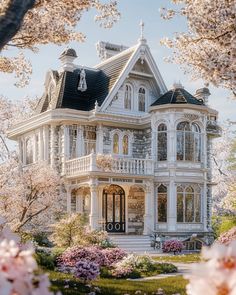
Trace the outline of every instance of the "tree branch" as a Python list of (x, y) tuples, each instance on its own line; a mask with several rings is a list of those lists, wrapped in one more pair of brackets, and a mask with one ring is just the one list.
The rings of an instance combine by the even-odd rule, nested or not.
[(22, 23), (24, 17), (28, 10), (32, 8), (35, 4), (35, 0), (11, 0), (5, 13), (5, 14), (0, 16), (0, 50), (10, 41), (13, 36), (15, 36), (18, 31), (19, 30)]

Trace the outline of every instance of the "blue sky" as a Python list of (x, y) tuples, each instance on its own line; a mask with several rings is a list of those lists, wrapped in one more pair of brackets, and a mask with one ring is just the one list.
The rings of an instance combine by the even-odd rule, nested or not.
[[(84, 33), (87, 37), (84, 43), (71, 42), (70, 46), (74, 48), (77, 52), (78, 57), (76, 63), (81, 65), (92, 66), (99, 62), (95, 47), (96, 41), (104, 41), (131, 46), (136, 44), (140, 34), (140, 29), (139, 25), (141, 18), (145, 24), (144, 34), (156, 62), (168, 88), (172, 86), (175, 81), (180, 81), (184, 85), (185, 89), (194, 94), (196, 89), (204, 86), (203, 81), (191, 81), (191, 77), (184, 75), (183, 71), (178, 65), (165, 63), (162, 58), (170, 55), (171, 51), (160, 45), (160, 39), (166, 36), (172, 36), (176, 32), (180, 32), (186, 30), (186, 23), (184, 18), (179, 17), (169, 21), (165, 21), (160, 18), (159, 8), (165, 6), (171, 7), (170, 1), (164, 0), (118, 0), (118, 7), (121, 14), (121, 20), (110, 29), (99, 28), (99, 24), (94, 22), (94, 10), (84, 14), (81, 21), (78, 26), (78, 30)], [(0, 73), (0, 84), (1, 94), (13, 99), (21, 99), (26, 96), (41, 96), (43, 92), (44, 86), (45, 75), (48, 69), (58, 69), (60, 65), (58, 58), (60, 54), (66, 46), (55, 46), (49, 45), (45, 46), (41, 46), (39, 52), (35, 54), (29, 51), (24, 52), (31, 60), (33, 67), (33, 73), (30, 84), (26, 87), (22, 89), (14, 87), (14, 76)], [(223, 89), (210, 86), (210, 90), (212, 94), (210, 98), (210, 106), (219, 111), (219, 117), (221, 122), (227, 119), (236, 120), (235, 110), (236, 102), (229, 99), (230, 93)], [(15, 53), (13, 49), (8, 51), (9, 56)]]

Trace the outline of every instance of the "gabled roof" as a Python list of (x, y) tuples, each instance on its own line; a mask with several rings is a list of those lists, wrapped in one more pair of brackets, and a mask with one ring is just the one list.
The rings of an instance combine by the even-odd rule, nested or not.
[[(83, 92), (77, 89), (80, 78), (80, 74), (82, 67), (79, 67), (74, 70), (65, 70), (59, 74), (57, 71), (51, 71), (47, 76), (44, 95), (38, 105), (37, 110), (38, 113), (44, 112), (48, 109), (63, 108), (69, 108), (78, 110), (89, 111), (94, 109), (96, 100), (102, 111), (105, 110), (122, 85), (137, 61), (141, 58), (147, 63), (159, 88), (161, 93), (167, 91), (166, 87), (159, 71), (147, 45), (146, 42), (141, 42), (135, 46), (127, 49), (118, 54), (107, 59), (93, 68), (84, 68), (86, 75), (87, 90)], [(51, 99), (50, 95), (50, 86), (51, 80), (55, 85), (55, 89)]]
[(96, 69), (100, 69), (101, 70), (110, 78), (109, 83), (109, 91), (110, 91), (118, 79), (120, 75), (126, 66), (136, 48), (136, 46), (134, 47), (128, 48), (128, 49), (114, 56), (95, 66)]
[(154, 106), (166, 104), (187, 104), (204, 105), (204, 104), (203, 100), (199, 99), (198, 99), (182, 88), (177, 88), (170, 90), (163, 95), (154, 102), (151, 106)]
[(126, 56), (126, 63), (124, 62), (121, 68), (116, 74), (113, 80), (115, 82), (109, 86), (113, 86), (109, 89), (109, 93), (104, 101), (101, 107), (102, 111), (106, 110), (114, 96), (115, 96), (117, 92), (129, 75), (132, 70), (134, 66), (140, 58), (145, 60), (153, 75), (154, 79), (158, 85), (161, 93), (168, 91), (162, 77), (157, 66), (148, 46), (145, 42), (140, 42), (139, 44), (133, 47), (126, 50), (115, 56), (110, 58), (103, 63), (97, 66), (101, 69), (107, 70), (105, 68), (113, 67), (113, 63), (119, 67), (119, 61)]

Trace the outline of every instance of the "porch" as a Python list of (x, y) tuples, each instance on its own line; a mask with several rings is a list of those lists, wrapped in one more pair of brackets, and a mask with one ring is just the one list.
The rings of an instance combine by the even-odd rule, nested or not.
[(68, 213), (86, 213), (89, 217), (89, 224), (91, 229), (98, 229), (107, 231), (109, 233), (113, 233), (143, 235), (150, 234), (153, 230), (154, 221), (153, 198), (153, 194), (151, 194), (150, 183), (147, 185), (131, 185), (125, 184), (121, 186), (116, 184), (92, 185), (83, 185), (79, 187), (72, 187), (67, 190), (67, 209)]

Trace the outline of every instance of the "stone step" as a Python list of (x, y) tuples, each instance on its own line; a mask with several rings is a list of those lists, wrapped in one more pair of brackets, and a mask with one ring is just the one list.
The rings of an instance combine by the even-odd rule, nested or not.
[(146, 254), (144, 253), (151, 254), (156, 254), (157, 252), (151, 247), (151, 243), (150, 238), (149, 236), (125, 235), (109, 235), (110, 238), (114, 244), (115, 244), (122, 249), (129, 253)]

